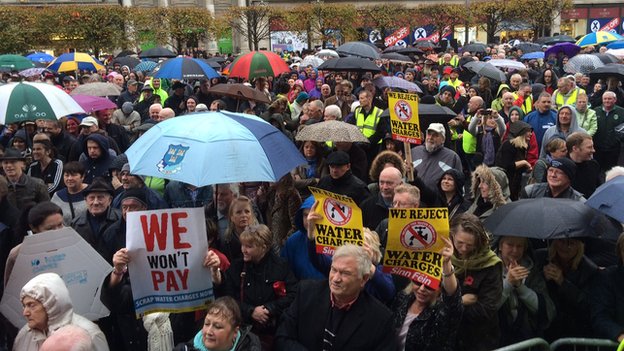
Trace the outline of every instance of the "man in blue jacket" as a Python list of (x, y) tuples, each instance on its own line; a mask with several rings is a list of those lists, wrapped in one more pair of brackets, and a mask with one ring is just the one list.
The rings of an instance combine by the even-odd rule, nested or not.
[(557, 115), (555, 111), (551, 109), (552, 101), (551, 102), (552, 96), (548, 93), (542, 92), (535, 104), (536, 110), (528, 114), (524, 119), (524, 121), (532, 126), (538, 145), (538, 149), (541, 150), (542, 146), (542, 141), (546, 130), (555, 125), (557, 121)]

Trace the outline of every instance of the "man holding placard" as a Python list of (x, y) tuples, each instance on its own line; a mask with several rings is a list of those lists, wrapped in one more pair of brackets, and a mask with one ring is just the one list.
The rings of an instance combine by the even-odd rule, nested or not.
[[(151, 211), (139, 211), (146, 208), (146, 199), (133, 192), (128, 192), (122, 201), (123, 212), (127, 225), (126, 247), (115, 252), (113, 259), (114, 270), (104, 284), (103, 299), (112, 312), (119, 315), (118, 321), (123, 338), (124, 345), (127, 350), (142, 350), (147, 338), (141, 321), (137, 321), (135, 317), (154, 312), (184, 312), (202, 308), (205, 302), (213, 298), (212, 281), (220, 279), (218, 269), (220, 262), (216, 254), (208, 250), (203, 209), (174, 209)], [(203, 267), (211, 267), (212, 278)]]

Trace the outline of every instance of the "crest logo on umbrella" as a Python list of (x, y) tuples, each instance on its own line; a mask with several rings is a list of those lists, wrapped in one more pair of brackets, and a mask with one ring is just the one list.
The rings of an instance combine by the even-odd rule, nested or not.
[(23, 106), (22, 109), (24, 112), (34, 112), (38, 109), (37, 108), (36, 106), (31, 104), (31, 105), (26, 104), (26, 105)]
[(163, 174), (168, 175), (172, 174), (177, 173), (181, 170), (181, 164), (187, 152), (190, 148), (190, 146), (184, 146), (181, 144), (174, 145), (170, 144), (165, 154), (157, 166), (159, 171)]

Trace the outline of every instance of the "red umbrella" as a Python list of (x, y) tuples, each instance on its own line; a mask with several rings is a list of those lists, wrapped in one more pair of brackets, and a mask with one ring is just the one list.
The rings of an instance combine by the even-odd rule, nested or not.
[(72, 95), (72, 98), (88, 113), (96, 111), (111, 109), (116, 109), (117, 105), (107, 98), (94, 96), (84, 95)]
[(267, 51), (253, 51), (235, 59), (232, 63), (229, 70), (229, 76), (234, 77), (245, 78), (249, 80), (259, 77), (274, 77), (286, 72), (290, 72), (290, 68), (280, 56), (274, 53)]

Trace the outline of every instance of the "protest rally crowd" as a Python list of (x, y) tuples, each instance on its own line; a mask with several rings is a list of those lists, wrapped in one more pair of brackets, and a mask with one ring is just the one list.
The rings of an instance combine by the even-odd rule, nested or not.
[[(15, 72), (3, 72), (3, 82), (46, 82), (68, 92), (105, 81), (120, 91), (107, 97), (117, 108), (94, 109), (89, 115), (67, 115), (59, 119), (6, 123), (0, 133), (0, 257), (3, 288), (10, 279), (25, 236), (70, 226), (114, 268), (102, 284), (101, 299), (111, 315), (93, 322), (73, 312), (68, 288), (57, 273), (37, 275), (22, 288), (20, 296), (27, 325), (19, 330), (0, 314), (0, 350), (491, 350), (535, 337), (551, 341), (566, 337), (602, 338), (619, 342), (624, 339), (624, 237), (558, 237), (543, 241), (513, 232), (492, 234), (482, 222), (509, 204), (527, 199), (553, 198), (585, 203), (604, 182), (615, 182), (624, 175), (624, 118), (624, 73), (593, 75), (594, 67), (574, 66), (575, 57), (605, 55), (605, 46), (586, 46), (573, 52), (549, 52), (550, 46), (539, 47), (543, 58), (526, 58), (523, 49), (502, 43), (481, 48), (404, 53), (412, 62), (382, 59), (370, 60), (375, 69), (322, 70), (307, 62), (316, 52), (280, 52), (280, 58), (290, 69), (275, 76), (244, 79), (226, 76), (234, 57), (211, 56), (220, 66), (221, 77), (190, 80), (156, 79), (151, 69), (137, 70), (111, 59), (103, 70), (59, 73), (47, 70), (26, 78)], [(273, 183), (258, 182), (226, 183), (201, 186), (134, 173), (124, 152), (144, 134), (163, 121), (196, 114), (199, 126), (206, 111), (239, 112), (259, 116), (283, 133), (308, 161)], [(127, 214), (134, 211), (203, 207), (209, 248), (203, 263), (212, 279), (216, 300), (200, 311), (135, 316), (126, 238), (138, 234), (126, 230)], [(442, 282), (437, 287), (385, 271), (382, 259), (390, 244), (389, 217), (390, 208), (447, 208), (450, 236), (442, 239), (440, 256), (422, 255), (419, 260), (437, 265)], [(361, 210), (363, 247), (346, 242), (331, 255), (316, 252), (320, 206), (309, 186), (351, 198)], [(418, 94), (422, 144), (407, 145), (392, 138), (389, 92)], [(307, 128), (329, 121), (357, 127), (365, 142), (301, 139)], [(241, 82), (260, 97), (240, 98), (210, 90)], [(357, 237), (361, 232), (342, 231), (336, 237)], [(607, 219), (621, 233), (620, 219)], [(488, 63), (506, 61), (504, 66)]]

